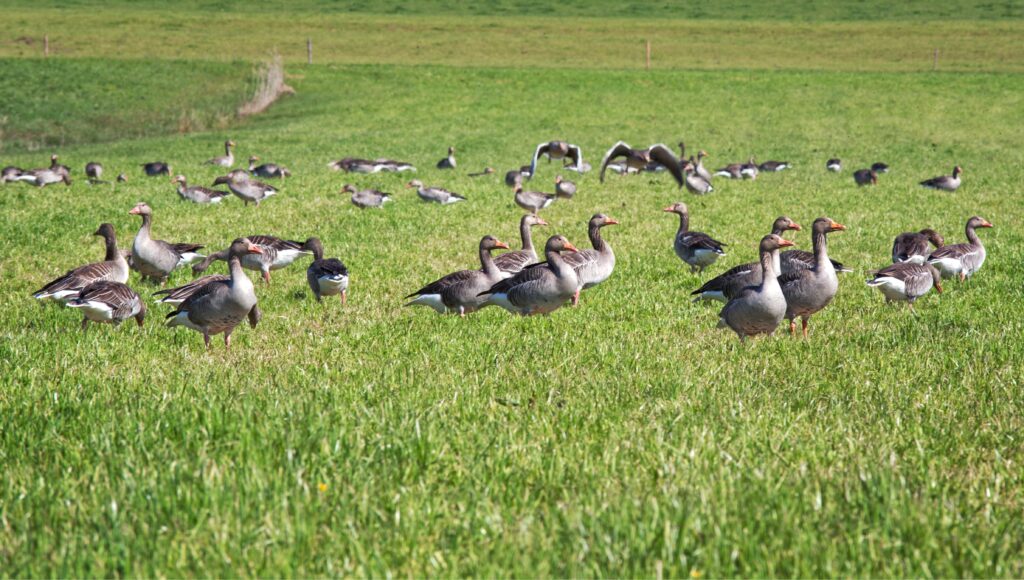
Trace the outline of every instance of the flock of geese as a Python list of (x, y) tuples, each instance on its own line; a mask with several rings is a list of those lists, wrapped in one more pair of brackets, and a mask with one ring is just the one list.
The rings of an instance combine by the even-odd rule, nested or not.
[[(142, 201), (128, 211), (142, 220), (129, 251), (119, 249), (113, 225), (104, 222), (94, 233), (105, 240), (104, 260), (72, 269), (34, 293), (35, 299), (56, 301), (83, 312), (82, 330), (91, 322), (118, 324), (133, 317), (141, 327), (147, 313), (146, 302), (127, 284), (130, 270), (163, 287), (174, 270), (190, 266), (199, 276), (215, 261), (227, 261), (228, 274), (205, 274), (184, 285), (154, 292), (160, 303), (175, 307), (166, 317), (168, 327), (184, 326), (201, 334), (208, 349), (211, 337), (222, 333), (228, 349), (233, 329), (246, 320), (255, 328), (261, 318), (254, 286), (243, 269), (258, 271), (266, 285), (271, 283), (271, 272), (286, 267), (303, 257), (313, 257), (307, 269), (307, 283), (317, 300), (336, 295), (344, 305), (348, 289), (348, 270), (339, 258), (324, 258), (324, 247), (316, 236), (300, 242), (261, 234), (237, 238), (225, 249), (203, 255), (199, 244), (169, 242), (153, 237), (153, 209)], [(576, 184), (558, 175), (552, 193), (524, 190), (524, 182), (535, 176), (540, 158), (559, 162), (562, 170), (585, 173), (591, 170), (579, 146), (562, 140), (538, 144), (530, 163), (506, 172), (505, 183), (513, 189), (515, 203), (526, 211), (519, 223), (521, 248), (510, 251), (509, 245), (488, 234), (479, 241), (479, 267), (453, 272), (406, 296), (406, 306), (427, 306), (438, 312), (464, 316), (491, 305), (519, 315), (549, 314), (566, 304), (577, 305), (582, 291), (608, 281), (616, 267), (612, 246), (602, 236), (602, 228), (620, 223), (604, 213), (595, 214), (587, 223), (591, 248), (579, 249), (562, 235), (551, 235), (544, 244), (542, 260), (533, 243), (532, 228), (549, 224), (538, 214), (558, 199), (571, 199), (577, 192)], [(829, 305), (838, 290), (838, 272), (851, 271), (828, 256), (827, 235), (847, 229), (829, 217), (817, 217), (811, 225), (812, 252), (797, 249), (783, 234), (803, 228), (787, 216), (779, 216), (759, 244), (759, 260), (731, 268), (693, 290), (694, 301), (710, 300), (725, 303), (719, 315), (719, 327), (732, 329), (740, 339), (773, 332), (786, 319), (794, 336), (798, 317), (806, 338), (809, 319)], [(867, 284), (880, 290), (887, 301), (905, 301), (912, 311), (914, 302), (933, 288), (942, 293), (942, 278), (967, 279), (981, 268), (987, 254), (976, 230), (993, 225), (977, 215), (966, 222), (966, 243), (945, 246), (943, 236), (931, 229), (900, 234), (893, 242), (892, 265), (873, 272)], [(705, 151), (686, 157), (686, 143), (679, 143), (680, 156), (661, 143), (639, 150), (620, 140), (607, 151), (600, 165), (600, 182), (608, 170), (625, 176), (645, 172), (666, 172), (682, 187), (697, 195), (714, 192), (714, 178), (756, 179), (759, 174), (788, 170), (792, 165), (786, 161), (740, 162), (711, 171), (704, 167)], [(218, 203), (232, 194), (256, 206), (279, 190), (254, 178), (289, 178), (291, 171), (272, 162), (257, 166), (258, 156), (249, 157), (249, 169), (235, 169), (234, 141), (227, 140), (224, 154), (205, 163), (231, 170), (212, 183), (227, 186), (228, 192), (190, 184), (180, 173), (170, 179), (182, 199), (196, 203)], [(688, 205), (678, 201), (663, 210), (677, 215), (680, 223), (674, 239), (674, 253), (698, 275), (725, 255), (724, 243), (691, 228)], [(50, 167), (28, 170), (8, 166), (2, 170), (2, 182), (24, 182), (40, 187), (60, 183), (71, 184), (71, 170), (52, 155)], [(329, 163), (329, 169), (357, 174), (417, 171), (413, 164), (385, 158), (371, 159), (348, 157)], [(424, 201), (446, 205), (467, 200), (463, 195), (413, 179), (406, 184)], [(392, 199), (392, 194), (347, 184), (341, 189), (358, 208), (379, 208)], [(921, 181), (921, 186), (947, 191), (958, 189), (962, 170), (958, 165), (951, 175)], [(878, 174), (889, 171), (885, 163), (852, 173), (857, 185), (876, 185)], [(147, 176), (172, 176), (171, 165), (158, 160), (140, 165)], [(103, 166), (89, 161), (84, 172), (90, 184), (103, 183)], [(447, 156), (435, 163), (438, 170), (456, 170), (455, 147), (449, 147)], [(829, 159), (826, 170), (842, 172), (841, 160)], [(497, 172), (489, 167), (467, 175), (480, 178)], [(129, 179), (122, 172), (116, 181)]]

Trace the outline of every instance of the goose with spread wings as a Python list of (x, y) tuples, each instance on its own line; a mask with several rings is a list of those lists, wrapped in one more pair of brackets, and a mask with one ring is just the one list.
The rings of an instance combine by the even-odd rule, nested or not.
[(538, 157), (545, 155), (551, 160), (569, 159), (573, 162), (565, 167), (573, 167), (580, 168), (583, 163), (582, 152), (579, 146), (563, 141), (556, 141), (558, 140), (539, 144), (536, 149), (530, 167), (530, 178), (535, 174)]
[(611, 161), (624, 157), (626, 168), (638, 171), (646, 168), (653, 163), (664, 166), (671, 174), (680, 187), (685, 183), (679, 159), (675, 155), (665, 144), (655, 144), (646, 149), (634, 149), (623, 141), (619, 141), (608, 150), (603, 159), (601, 168), (600, 181), (603, 182), (605, 171)]

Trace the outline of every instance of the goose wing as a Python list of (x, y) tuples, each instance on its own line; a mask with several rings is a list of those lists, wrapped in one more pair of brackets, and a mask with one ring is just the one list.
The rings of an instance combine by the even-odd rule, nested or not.
[(681, 162), (670, 149), (663, 144), (655, 144), (649, 150), (651, 160), (665, 167), (672, 175), (676, 181), (678, 186), (682, 187), (684, 183), (684, 177), (681, 168)]
[(617, 141), (606, 153), (602, 161), (599, 181), (603, 183), (605, 172), (608, 165), (612, 160), (621, 157), (629, 157), (632, 153), (632, 149), (628, 144), (623, 141)]

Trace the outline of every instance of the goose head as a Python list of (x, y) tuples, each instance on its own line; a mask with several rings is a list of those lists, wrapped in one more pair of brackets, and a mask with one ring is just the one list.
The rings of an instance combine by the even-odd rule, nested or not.
[(703, 149), (699, 151), (697, 156), (698, 160), (702, 160), (709, 157), (708, 153), (704, 150)]
[(521, 218), (521, 223), (530, 227), (535, 226), (545, 226), (550, 225), (545, 221), (541, 217), (534, 214), (526, 214)]
[(479, 248), (482, 250), (505, 249), (509, 249), (509, 246), (505, 243), (490, 235), (482, 237)]
[(316, 260), (322, 259), (324, 250), (321, 240), (316, 237), (310, 237), (303, 243), (302, 249), (306, 251), (311, 252)]
[(127, 182), (128, 178), (126, 174), (122, 173), (120, 173), (117, 177), (117, 182)]
[(186, 178), (184, 175), (178, 175), (174, 177), (169, 181), (173, 184), (180, 184), (184, 185), (187, 183)]
[(779, 216), (773, 224), (773, 230), (782, 231), (788, 231), (790, 230), (799, 231), (803, 228), (797, 223), (787, 216)]
[(262, 254), (263, 252), (262, 248), (254, 244), (247, 238), (238, 238), (233, 241), (228, 250), (229, 256), (240, 256), (248, 254)]
[(545, 250), (549, 252), (560, 252), (565, 251), (576, 252), (579, 250), (562, 235), (554, 235), (548, 239), (545, 246)]
[(770, 234), (763, 237), (760, 242), (759, 247), (760, 252), (770, 252), (775, 251), (783, 247), (788, 247), (795, 246), (794, 242), (785, 239), (775, 234)]
[(226, 142), (225, 140), (225, 147), (227, 148), (231, 148), (235, 146), (235, 142), (231, 140), (227, 140)]
[(978, 216), (974, 216), (969, 219), (968, 224), (967, 224), (969, 228), (990, 228), (994, 227), (992, 223), (985, 219)]
[(139, 202), (128, 212), (129, 215), (152, 216), (152, 209), (144, 202)]
[(933, 282), (933, 286), (940, 295), (943, 291), (941, 283), (941, 273), (935, 267), (930, 264), (926, 264), (932, 277)]
[(679, 215), (688, 215), (688, 209), (687, 205), (683, 202), (677, 202), (663, 209), (664, 212), (675, 213)]
[(827, 217), (819, 217), (814, 222), (812, 226), (812, 231), (816, 234), (824, 234), (838, 231), (847, 230), (846, 226), (842, 225)]
[(99, 227), (92, 235), (104, 237), (102, 238), (106, 239), (112, 239), (115, 235), (115, 231), (113, 225), (109, 223), (102, 223)]
[(927, 238), (929, 242), (937, 248), (943, 247), (944, 243), (944, 238), (939, 233), (932, 229), (927, 228), (920, 231), (919, 233)]
[(340, 192), (343, 193), (356, 193), (357, 191), (355, 187), (351, 184), (345, 184), (342, 188)]
[(261, 159), (257, 156), (253, 155), (254, 156), (250, 156), (248, 160), (251, 163), (253, 163), (260, 160)]
[(960, 176), (963, 172), (962, 168), (958, 165), (954, 167), (953, 173), (953, 177), (955, 178)]
[(412, 180), (406, 184), (406, 188), (416, 188), (418, 189), (423, 188), (423, 183), (419, 180)]
[(611, 225), (618, 225), (620, 222), (604, 214), (599, 213), (596, 214), (590, 219), (589, 224), (592, 227), (603, 227)]

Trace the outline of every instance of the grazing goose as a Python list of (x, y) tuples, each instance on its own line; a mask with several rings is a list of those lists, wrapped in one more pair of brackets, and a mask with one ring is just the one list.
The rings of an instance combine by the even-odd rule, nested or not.
[(234, 155), (232, 150), (235, 145), (234, 141), (228, 140), (224, 142), (225, 151), (225, 155), (212, 158), (206, 161), (205, 164), (214, 165), (230, 169), (234, 164)]
[(81, 289), (66, 305), (72, 308), (81, 309), (83, 314), (82, 331), (86, 330), (90, 321), (97, 323), (108, 323), (116, 326), (128, 318), (135, 318), (139, 327), (143, 326), (146, 310), (145, 304), (137, 293), (125, 284), (120, 282), (107, 280), (98, 280)]
[(439, 203), (443, 205), (451, 204), (466, 200), (466, 197), (439, 187), (425, 187), (421, 181), (417, 180), (412, 180), (406, 186), (406, 188), (416, 188), (418, 196), (424, 201), (429, 202)]
[(163, 175), (171, 176), (171, 165), (161, 161), (156, 161), (147, 163), (141, 164), (146, 175), (152, 177)]
[(212, 281), (200, 287), (167, 316), (167, 327), (183, 326), (202, 333), (206, 347), (210, 348), (210, 336), (223, 333), (226, 348), (230, 349), (230, 336), (233, 330), (242, 320), (249, 318), (251, 325), (254, 317), (257, 321), (260, 315), (252, 313), (258, 304), (252, 282), (242, 269), (241, 260), (243, 256), (262, 253), (262, 249), (242, 237), (233, 241), (227, 252), (230, 276), (228, 280)]
[(672, 175), (678, 185), (682, 188), (684, 180), (679, 159), (675, 157), (674, 153), (662, 144), (651, 145), (649, 148), (640, 150), (631, 148), (626, 142), (619, 141), (608, 150), (603, 159), (600, 179), (603, 183), (605, 171), (612, 159), (624, 158), (624, 164), (626, 168), (636, 171), (642, 170), (654, 163), (664, 166)]
[(470, 173), (467, 175), (470, 177), (479, 177), (493, 174), (497, 171), (492, 167), (485, 167), (482, 171), (478, 172)]
[(894, 301), (906, 301), (913, 312), (913, 302), (934, 287), (938, 293), (942, 293), (941, 276), (938, 270), (932, 265), (905, 262), (894, 264), (875, 272), (873, 279), (866, 281), (868, 286), (878, 288), (885, 297), (886, 303)]
[(787, 303), (778, 279), (772, 270), (772, 254), (778, 254), (779, 248), (794, 245), (792, 241), (786, 240), (775, 234), (770, 234), (761, 239), (759, 246), (759, 267), (760, 271), (759, 282), (747, 286), (739, 290), (726, 304), (720, 312), (718, 327), (732, 329), (742, 342), (748, 337), (763, 334), (772, 335), (786, 314)]
[(0, 183), (7, 183), (17, 181), (16, 178), (23, 174), (24, 170), (14, 166), (5, 166), (0, 173)]
[(861, 169), (854, 172), (853, 175), (855, 182), (858, 186), (877, 185), (877, 174), (875, 171), (868, 169)]
[(715, 262), (718, 257), (726, 255), (723, 249), (724, 244), (703, 233), (689, 230), (689, 217), (687, 205), (681, 201), (669, 206), (662, 211), (679, 214), (680, 220), (680, 225), (674, 240), (674, 249), (678, 257), (691, 266), (691, 272), (702, 273), (704, 268)]
[(803, 336), (807, 336), (809, 318), (827, 306), (836, 294), (838, 287), (838, 278), (835, 270), (827, 255), (827, 234), (847, 228), (826, 217), (820, 217), (812, 224), (812, 240), (815, 264), (812, 268), (792, 271), (779, 277), (779, 282), (786, 299), (787, 307), (785, 317), (790, 323), (790, 333), (795, 335), (795, 318), (800, 317), (802, 321)]
[(837, 158), (831, 158), (826, 163), (826, 170), (833, 172), (841, 172), (842, 168), (841, 160)]
[(289, 170), (274, 163), (265, 163), (255, 167), (255, 162), (261, 159), (257, 156), (249, 156), (249, 166), (248, 170), (251, 175), (266, 178), (283, 178), (290, 177), (291, 174)]
[(108, 223), (102, 223), (93, 235), (104, 237), (105, 249), (104, 261), (85, 265), (69, 271), (62, 276), (50, 282), (33, 294), (34, 298), (41, 300), (53, 300), (65, 302), (76, 296), (81, 289), (96, 281), (111, 281), (124, 283), (128, 280), (129, 272), (129, 267), (124, 255), (117, 247), (114, 227)]
[(929, 243), (936, 248), (941, 248), (945, 244), (942, 236), (934, 230), (925, 228), (917, 232), (908, 232), (902, 233), (895, 238), (892, 249), (892, 259), (893, 263), (907, 262), (917, 264), (924, 264), (930, 254)]
[(520, 221), (520, 230), (522, 245), (522, 249), (508, 252), (494, 258), (494, 262), (498, 269), (510, 276), (520, 271), (527, 266), (535, 263), (539, 260), (532, 241), (532, 234), (531, 230), (533, 226), (548, 226), (547, 222), (533, 213), (523, 215)]
[(337, 258), (324, 259), (323, 245), (319, 239), (314, 237), (309, 239), (306, 245), (312, 250), (314, 259), (307, 269), (307, 281), (318, 302), (325, 296), (339, 295), (343, 306), (347, 300), (347, 290), (349, 283), (348, 271), (345, 265)]
[(13, 177), (13, 181), (21, 181), (26, 182), (41, 188), (53, 184), (63, 182), (69, 187), (72, 183), (70, 176), (70, 172), (67, 167), (59, 164), (57, 155), (51, 155), (51, 165), (46, 168), (33, 169), (28, 171), (23, 171), (18, 175)]
[(530, 172), (531, 168), (527, 165), (523, 165), (517, 171), (516, 169), (510, 170), (505, 174), (505, 184), (511, 187), (515, 187), (516, 183), (521, 181), (522, 177), (530, 178), (532, 174)]
[(448, 147), (448, 155), (444, 158), (437, 162), (436, 167), (439, 169), (456, 169), (455, 147)]
[(574, 252), (578, 250), (563, 236), (557, 235), (549, 238), (545, 246), (546, 265), (524, 269), (512, 277), (498, 282), (479, 294), (486, 297), (484, 306), (492, 304), (499, 306), (510, 312), (524, 316), (539, 314), (549, 314), (559, 308), (575, 294), (580, 284), (574, 268), (564, 261), (560, 253), (564, 251)]
[(696, 173), (696, 167), (689, 161), (684, 164), (684, 173), (685, 177), (684, 182), (687, 190), (695, 194), (701, 195), (713, 192), (714, 188), (708, 181)]
[(582, 167), (583, 161), (582, 152), (579, 146), (571, 144), (565, 141), (551, 141), (546, 143), (542, 143), (537, 146), (529, 169), (529, 173), (526, 177), (532, 177), (535, 173), (538, 158), (543, 155), (547, 156), (549, 161), (565, 159), (572, 162), (564, 166), (567, 168), (575, 168), (578, 172)]
[(933, 178), (920, 182), (921, 185), (927, 188), (951, 192), (957, 191), (961, 183), (960, 175), (964, 172), (960, 166), (955, 166), (951, 176), (941, 176)]
[(890, 167), (886, 164), (881, 162), (872, 163), (871, 170), (877, 173), (888, 173)]
[(369, 208), (381, 208), (387, 202), (392, 201), (392, 197), (388, 194), (374, 189), (357, 190), (352, 184), (345, 184), (340, 192), (345, 193), (351, 193), (351, 202), (358, 207), (362, 209)]
[(277, 193), (277, 189), (261, 182), (252, 180), (247, 172), (240, 169), (230, 171), (227, 175), (216, 178), (213, 185), (227, 184), (232, 193), (243, 200), (245, 207), (251, 201), (258, 207), (262, 200)]
[(97, 162), (90, 162), (85, 165), (85, 174), (90, 182), (98, 182), (101, 180), (103, 172), (103, 168), (101, 164)]
[[(245, 238), (252, 244), (258, 247), (261, 251), (255, 254), (246, 254), (241, 257), (241, 263), (244, 268), (260, 272), (264, 281), (269, 285), (271, 280), (270, 272), (286, 267), (299, 258), (313, 254), (312, 247), (313, 241), (317, 238), (309, 238), (304, 242), (280, 239), (273, 236), (263, 235), (255, 235)], [(216, 260), (227, 260), (229, 256), (229, 249), (212, 253), (192, 269), (194, 274), (201, 274)]]
[(555, 181), (555, 192), (556, 196), (568, 199), (571, 199), (577, 191), (577, 186), (574, 182), (564, 179), (561, 175), (557, 175)]
[(712, 180), (713, 176), (711, 172), (707, 170), (703, 163), (704, 158), (709, 157), (705, 150), (699, 150), (694, 167), (695, 174), (710, 184)]
[(430, 307), (439, 313), (456, 312), (462, 317), (477, 310), (483, 306), (486, 299), (481, 296), (496, 283), (505, 278), (494, 262), (490, 252), (495, 249), (508, 249), (508, 245), (489, 235), (482, 238), (479, 245), (479, 253), (481, 264), (481, 270), (464, 270), (448, 274), (404, 298), (414, 298), (404, 306), (422, 305)]
[(540, 210), (548, 207), (554, 202), (557, 197), (555, 194), (549, 194), (541, 192), (529, 191), (523, 190), (521, 181), (518, 181), (514, 188), (514, 199), (516, 204), (520, 207), (536, 215)]
[(201, 186), (188, 186), (185, 175), (178, 175), (172, 179), (171, 183), (177, 185), (177, 192), (181, 199), (195, 203), (205, 204), (206, 203), (220, 203), (226, 196), (231, 195), (227, 192), (214, 190)]
[(980, 269), (986, 259), (986, 250), (976, 232), (976, 228), (990, 228), (994, 226), (982, 217), (974, 216), (969, 219), (966, 225), (966, 231), (967, 243), (944, 246), (935, 250), (928, 259), (928, 263), (936, 267), (940, 272), (943, 278), (951, 278), (958, 275), (961, 282)]
[[(736, 266), (713, 278), (690, 294), (696, 296), (693, 301), (708, 300), (715, 300), (726, 302), (735, 296), (744, 288), (760, 284), (762, 280), (762, 274), (759, 262), (754, 262)], [(786, 216), (780, 216), (773, 224), (771, 234), (781, 238), (785, 231), (793, 230), (800, 231), (801, 226)], [(781, 261), (779, 252), (777, 248), (771, 252), (773, 275), (777, 277), (781, 271)]]
[(758, 166), (753, 156), (751, 156), (747, 163), (741, 165), (740, 172), (741, 176), (745, 179), (756, 179), (759, 173)]
[(757, 166), (760, 171), (767, 172), (777, 172), (792, 168), (791, 167), (790, 163), (785, 161), (765, 161)]
[(132, 266), (143, 278), (147, 277), (163, 285), (173, 270), (181, 266), (187, 265), (198, 260), (202, 260), (205, 256), (196, 252), (204, 246), (196, 244), (181, 243), (173, 244), (151, 238), (152, 210), (145, 202), (140, 202), (129, 211), (129, 215), (139, 215), (142, 219), (142, 224), (134, 239), (131, 252)]
[[(588, 234), (593, 248), (580, 251), (564, 256), (563, 260), (574, 269), (578, 279), (577, 288), (571, 299), (572, 306), (578, 305), (581, 290), (588, 289), (601, 283), (608, 279), (614, 271), (615, 263), (615, 256), (611, 246), (601, 237), (601, 228), (606, 226), (619, 224), (619, 222), (604, 214), (595, 214), (588, 223)], [(540, 263), (530, 268), (543, 267)]]

